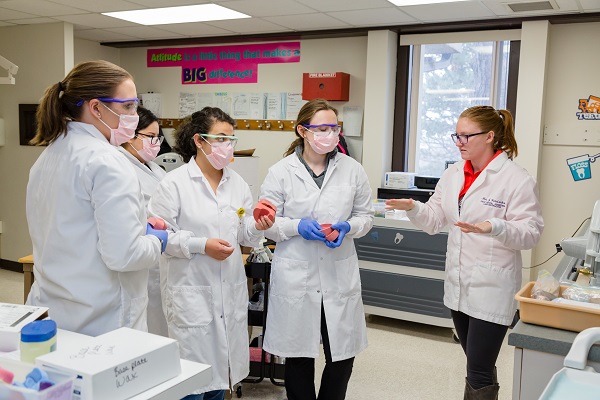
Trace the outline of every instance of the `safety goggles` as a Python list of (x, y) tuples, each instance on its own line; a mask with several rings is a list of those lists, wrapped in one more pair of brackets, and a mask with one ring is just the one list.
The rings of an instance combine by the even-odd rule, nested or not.
[[(114, 98), (109, 98), (99, 97), (98, 100), (104, 103), (121, 103), (128, 114), (136, 114), (139, 103), (139, 98), (128, 98), (124, 99)], [(82, 99), (75, 105), (80, 106), (86, 101)]]
[(315, 135), (322, 136), (327, 136), (331, 134), (338, 135), (341, 131), (341, 126), (337, 124), (320, 124), (316, 125), (306, 124), (302, 124), (303, 127)]
[(209, 144), (214, 145), (221, 146), (225, 146), (229, 144), (234, 148), (236, 147), (238, 139), (238, 137), (232, 136), (219, 135), (205, 134), (198, 134), (202, 137), (211, 139), (210, 141), (205, 139)]

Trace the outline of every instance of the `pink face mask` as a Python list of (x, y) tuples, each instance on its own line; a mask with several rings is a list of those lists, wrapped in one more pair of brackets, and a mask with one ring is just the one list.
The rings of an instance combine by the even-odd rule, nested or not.
[(130, 143), (132, 147), (144, 161), (149, 162), (156, 158), (157, 155), (160, 150), (161, 144), (160, 142), (156, 144), (151, 143), (152, 138), (142, 138), (142, 149), (138, 150)]
[(207, 154), (201, 149), (204, 154), (211, 165), (217, 170), (221, 170), (227, 166), (231, 161), (233, 157), (234, 152), (234, 148), (230, 142), (219, 142), (211, 143), (206, 140), (207, 139), (201, 138), (211, 145), (211, 153)]
[(309, 141), (311, 148), (318, 154), (326, 154), (332, 151), (336, 147), (339, 142), (339, 135), (338, 135), (332, 133), (325, 136), (314, 134), (313, 137), (313, 141)]
[(119, 123), (117, 128), (115, 129), (112, 128), (101, 119), (100, 120), (103, 124), (109, 128), (111, 133), (110, 138), (110, 143), (115, 146), (119, 146), (122, 144), (127, 142), (132, 139), (135, 135), (135, 131), (137, 127), (139, 121), (139, 117), (137, 114), (133, 115), (122, 114), (118, 114), (112, 110), (107, 106), (103, 103), (100, 103), (111, 112), (119, 117)]

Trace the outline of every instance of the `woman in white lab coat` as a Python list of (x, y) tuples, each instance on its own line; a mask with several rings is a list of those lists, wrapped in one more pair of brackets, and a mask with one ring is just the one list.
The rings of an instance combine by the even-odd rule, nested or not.
[(35, 280), (28, 298), (27, 304), (49, 307), (49, 316), (57, 322), (59, 328), (94, 336), (122, 327), (146, 330), (147, 280), (149, 267), (158, 263), (162, 242), (166, 244), (167, 236), (160, 233), (146, 234), (146, 215), (139, 183), (132, 166), (115, 147), (132, 138), (138, 121), (136, 89), (130, 74), (121, 68), (104, 60), (80, 63), (62, 80), (47, 89), (37, 110), (37, 132), (31, 144), (47, 146), (31, 169), (27, 188), (26, 211), (29, 230), (33, 245), (34, 270)]
[(149, 202), (149, 212), (154, 216), (164, 219), (169, 227), (169, 242), (161, 266), (161, 280), (163, 284), (163, 302), (167, 320), (169, 336), (178, 340), (182, 358), (212, 365), (212, 382), (186, 398), (210, 400), (224, 398), (224, 392), (249, 374), (249, 344), (247, 328), (248, 292), (240, 245), (257, 246), (263, 237), (263, 230), (273, 225), (266, 216), (255, 222), (252, 216), (253, 205), (249, 186), (236, 172), (227, 167), (232, 159), (236, 138), (233, 134), (235, 120), (218, 108), (207, 107), (187, 117), (177, 130), (175, 151), (190, 162), (170, 172), (162, 181)]
[[(367, 347), (366, 329), (357, 256), (353, 240), (366, 234), (371, 229), (374, 213), (371, 202), (371, 189), (365, 172), (359, 162), (336, 151), (340, 129), (337, 119), (337, 111), (323, 99), (308, 101), (300, 110), (296, 124), (296, 138), (286, 153), (286, 157), (271, 167), (261, 189), (261, 199), (268, 199), (277, 209), (275, 224), (264, 235), (277, 242), (272, 263), (266, 331), (264, 341), (264, 349), (272, 354), (286, 357), (285, 383), (288, 400), (333, 400), (344, 399), (352, 370), (354, 357)], [(326, 362), (317, 398), (314, 383), (314, 363), (319, 354), (319, 344), (322, 336)], [(333, 242), (325, 240), (321, 224), (334, 224), (330, 227), (340, 232)]]
[[(133, 138), (118, 148), (133, 165), (139, 180), (144, 201), (143, 205), (146, 209), (151, 196), (166, 173), (159, 165), (153, 162), (161, 148), (164, 136), (158, 122), (158, 118), (149, 110), (138, 106), (137, 112), (139, 117), (139, 121)], [(168, 337), (166, 321), (162, 307), (159, 268), (158, 263), (149, 270), (147, 318), (148, 332)]]
[(486, 106), (475, 106), (463, 111), (458, 120), (455, 133), (451, 138), (459, 150), (464, 161), (450, 165), (437, 184), (434, 194), (426, 204), (410, 199), (387, 200), (388, 207), (407, 211), (407, 215), (415, 225), (430, 234), (435, 234), (448, 224), (449, 228), (444, 297), (444, 304), (450, 309), (458, 337), (467, 357), (467, 376), (465, 386), (465, 399), (497, 399), (499, 388), (495, 371), (495, 364), (506, 332), (513, 319), (516, 308), (515, 294), (521, 288), (522, 264), (520, 251), (533, 248), (539, 240), (543, 229), (543, 223), (536, 182), (527, 172), (512, 161), (517, 154), (517, 145), (514, 134), (512, 117), (509, 111)]

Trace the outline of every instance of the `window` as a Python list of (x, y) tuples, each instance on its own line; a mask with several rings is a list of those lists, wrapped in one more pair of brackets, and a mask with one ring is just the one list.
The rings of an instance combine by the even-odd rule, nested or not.
[[(434, 43), (430, 40), (425, 43), (419, 43), (401, 47), (404, 60), (399, 57), (399, 70), (406, 71), (405, 81), (401, 82), (402, 76), (399, 72), (397, 85), (404, 93), (397, 93), (396, 124), (394, 130), (394, 153), (401, 151), (403, 155), (393, 154), (393, 170), (415, 171), (417, 175), (439, 177), (449, 164), (460, 160), (460, 153), (450, 137), (455, 130), (456, 123), (460, 114), (464, 109), (476, 105), (490, 105), (496, 108), (512, 109), (506, 105), (511, 104), (509, 82), (511, 47), (515, 43), (508, 40), (491, 40), (483, 35), (487, 41), (460, 41), (444, 43)], [(405, 107), (398, 100), (402, 95), (407, 99)], [(398, 106), (406, 108), (406, 110), (398, 110)], [(404, 112), (405, 118), (397, 117)], [(517, 85), (515, 79), (511, 84)]]

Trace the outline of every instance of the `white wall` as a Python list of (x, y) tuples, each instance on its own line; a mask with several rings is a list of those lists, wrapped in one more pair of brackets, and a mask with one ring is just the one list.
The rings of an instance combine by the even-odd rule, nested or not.
[(72, 44), (73, 40), (72, 25), (61, 23), (55, 24), (6, 27), (0, 28), (0, 54), (14, 63), (19, 67), (15, 85), (0, 85), (0, 117), (5, 120), (6, 143), (0, 150), (0, 219), (3, 223), (3, 232), (0, 236), (0, 258), (16, 261), (20, 257), (31, 254), (32, 250), (25, 214), (25, 196), (29, 170), (44, 148), (19, 145), (19, 127), (18, 104), (36, 104), (48, 86), (63, 79), (65, 72), (72, 68), (73, 58)]

